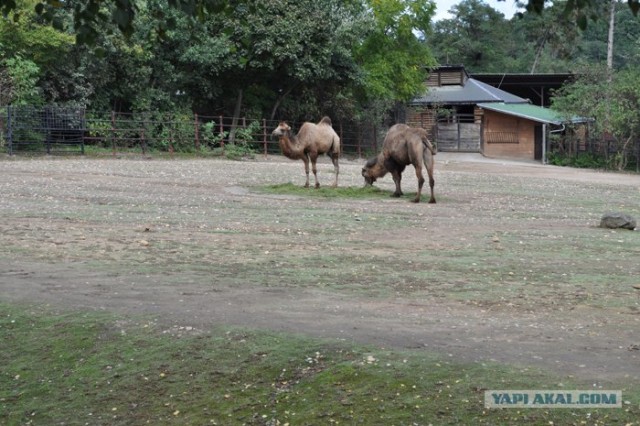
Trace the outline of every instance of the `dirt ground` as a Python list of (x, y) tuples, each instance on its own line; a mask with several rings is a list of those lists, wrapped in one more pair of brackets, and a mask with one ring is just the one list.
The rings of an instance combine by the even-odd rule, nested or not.
[[(632, 287), (638, 274), (639, 233), (631, 231), (610, 232), (595, 227), (601, 214), (610, 209), (639, 213), (640, 176), (491, 160), (476, 155), (439, 153), (436, 158), (436, 204), (411, 204), (408, 198), (318, 198), (265, 192), (262, 186), (303, 181), (302, 164), (276, 156), (240, 162), (198, 159), (0, 158), (0, 300), (75, 309), (107, 310), (133, 319), (145, 314), (177, 333), (195, 332), (211, 326), (238, 325), (338, 339), (386, 347), (409, 348), (442, 354), (455, 360), (539, 367), (578, 379), (591, 383), (635, 383), (640, 377), (640, 291)], [(360, 187), (362, 160), (341, 160), (340, 186)], [(327, 160), (319, 166), (321, 183), (330, 183), (332, 168)], [(415, 177), (410, 167), (404, 177), (405, 192), (415, 191)], [(377, 183), (381, 188), (392, 190), (390, 175)], [(579, 258), (583, 250), (594, 257)]]

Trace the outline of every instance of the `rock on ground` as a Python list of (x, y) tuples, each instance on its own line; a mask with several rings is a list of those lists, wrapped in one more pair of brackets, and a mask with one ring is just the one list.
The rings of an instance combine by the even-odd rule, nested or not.
[(623, 213), (616, 212), (614, 213), (607, 213), (602, 216), (600, 224), (600, 227), (605, 228), (617, 229), (618, 228), (633, 230), (636, 228), (636, 220), (631, 216), (627, 214)]

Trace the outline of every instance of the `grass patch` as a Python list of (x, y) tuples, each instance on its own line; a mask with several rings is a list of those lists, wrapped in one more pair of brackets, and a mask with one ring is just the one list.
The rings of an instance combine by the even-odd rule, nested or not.
[(179, 325), (167, 326), (150, 319), (124, 319), (105, 314), (70, 312), (55, 313), (38, 308), (0, 304), (0, 341), (4, 342), (0, 356), (0, 424), (213, 424), (224, 425), (247, 424), (491, 424), (635, 424), (640, 416), (640, 388), (622, 388), (625, 404), (622, 409), (571, 410), (567, 409), (487, 410), (483, 405), (483, 389), (585, 389), (588, 385), (580, 385), (540, 371), (485, 364), (460, 364), (420, 351), (395, 351), (351, 345), (346, 343), (240, 329), (199, 330)]
[[(384, 190), (374, 186), (358, 187), (330, 187), (308, 188), (290, 183), (261, 186), (256, 188), (262, 192), (285, 195), (292, 195), (309, 197), (328, 198), (354, 198), (358, 199), (377, 198), (390, 197), (393, 191)], [(415, 193), (411, 194), (405, 194), (405, 196), (415, 197)]]

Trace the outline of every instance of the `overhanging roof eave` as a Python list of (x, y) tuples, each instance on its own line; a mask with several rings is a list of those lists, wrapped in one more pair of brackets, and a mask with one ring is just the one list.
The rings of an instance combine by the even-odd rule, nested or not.
[[(500, 108), (507, 105), (503, 103), (494, 103), (492, 104), (485, 103), (477, 105), (481, 108), (504, 114), (513, 116), (544, 124), (550, 124), (558, 126), (565, 124), (575, 124), (593, 121), (583, 117), (575, 117), (568, 119), (555, 119), (538, 116), (526, 112), (510, 110), (507, 108)], [(545, 111), (545, 114), (549, 114), (551, 110), (540, 107), (530, 106), (530, 107), (540, 108), (540, 111)]]

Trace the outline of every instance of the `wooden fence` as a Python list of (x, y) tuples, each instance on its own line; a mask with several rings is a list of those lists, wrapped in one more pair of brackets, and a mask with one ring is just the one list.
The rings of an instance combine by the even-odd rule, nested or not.
[[(101, 152), (108, 152), (114, 155), (125, 152), (139, 152), (145, 154), (151, 152), (210, 152), (223, 151), (229, 144), (243, 147), (265, 155), (280, 152), (277, 139), (270, 134), (279, 122), (260, 118), (255, 119), (243, 117), (234, 121), (232, 117), (218, 116), (207, 116), (195, 114), (91, 112), (83, 109), (68, 110), (55, 107), (34, 108), (26, 107), (5, 107), (0, 116), (0, 127), (3, 131), (2, 147), (10, 154), (46, 153), (50, 154), (83, 153), (86, 146), (99, 147)], [(340, 123), (334, 120), (333, 127), (341, 138), (343, 153), (361, 157), (377, 152), (385, 131), (371, 124)], [(296, 132), (302, 123), (289, 123)]]

